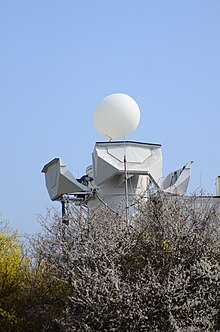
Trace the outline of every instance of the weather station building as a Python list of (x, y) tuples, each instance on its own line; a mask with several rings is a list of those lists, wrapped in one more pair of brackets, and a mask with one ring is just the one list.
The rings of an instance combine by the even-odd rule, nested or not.
[[(125, 138), (137, 128), (140, 120), (140, 110), (138, 105), (133, 98), (125, 94), (118, 93), (105, 97), (98, 105), (94, 113), (94, 125), (98, 132), (109, 140), (105, 142), (96, 142), (92, 155), (92, 165), (88, 166), (85, 174), (80, 179), (76, 179), (59, 157), (55, 158), (44, 166), (42, 171), (45, 175), (46, 186), (51, 200), (60, 201), (63, 205), (66, 200), (87, 206), (90, 209), (96, 209), (104, 205), (108, 207), (115, 212), (125, 209), (127, 211), (134, 206), (136, 202), (142, 199), (146, 199), (150, 189), (157, 190), (176, 195), (184, 195), (186, 194), (191, 172), (192, 161), (188, 161), (185, 165), (177, 170), (173, 171), (163, 179), (162, 170), (162, 150), (160, 144), (155, 144), (142, 142), (126, 141)], [(209, 197), (203, 196), (202, 200), (211, 200), (212, 204), (216, 203), (220, 204), (220, 177), (216, 178), (216, 196)]]

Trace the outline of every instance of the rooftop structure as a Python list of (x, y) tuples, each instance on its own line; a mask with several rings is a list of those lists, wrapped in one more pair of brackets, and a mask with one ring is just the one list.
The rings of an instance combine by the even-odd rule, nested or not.
[[(192, 161), (189, 161), (179, 169), (173, 171), (164, 178), (162, 174), (162, 152), (161, 145), (149, 143), (129, 141), (125, 141), (124, 137), (136, 129), (140, 119), (140, 111), (138, 106), (132, 98), (126, 95), (120, 94), (107, 96), (97, 107), (94, 116), (94, 124), (96, 128), (101, 134), (110, 139), (108, 142), (96, 142), (92, 156), (92, 165), (88, 166), (84, 175), (80, 179), (76, 179), (63, 162), (57, 157), (44, 166), (42, 172), (45, 173), (46, 186), (51, 200), (61, 201), (63, 205), (67, 195), (69, 200), (82, 203), (91, 209), (95, 209), (102, 205), (106, 205), (115, 212), (125, 208), (127, 212), (139, 199), (146, 199), (148, 193), (151, 188), (171, 194), (182, 195), (186, 194), (191, 172)], [(217, 177), (216, 184), (216, 195), (220, 197), (220, 177)], [(120, 139), (124, 138), (122, 141), (112, 141), (112, 139)]]

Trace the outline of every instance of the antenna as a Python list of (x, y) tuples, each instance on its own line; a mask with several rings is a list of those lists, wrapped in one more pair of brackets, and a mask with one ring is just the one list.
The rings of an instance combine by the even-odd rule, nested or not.
[(128, 225), (128, 210), (129, 206), (128, 193), (128, 182), (127, 171), (127, 167), (126, 152), (124, 155), (124, 169), (125, 185), (125, 220)]
[(128, 179), (127, 164), (126, 149), (125, 134), (124, 136), (124, 173), (125, 189), (125, 221), (127, 225), (128, 223), (129, 217), (128, 212), (129, 206), (128, 189)]

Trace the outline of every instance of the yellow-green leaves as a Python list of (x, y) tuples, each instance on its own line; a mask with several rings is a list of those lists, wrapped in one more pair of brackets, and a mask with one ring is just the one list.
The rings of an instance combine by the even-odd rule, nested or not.
[(18, 242), (16, 234), (12, 234), (8, 231), (6, 234), (0, 233), (0, 293), (4, 293), (12, 291), (16, 287), (20, 285), (22, 281), (21, 279), (22, 273), (22, 267), (25, 263), (22, 255), (21, 248), (21, 244)]

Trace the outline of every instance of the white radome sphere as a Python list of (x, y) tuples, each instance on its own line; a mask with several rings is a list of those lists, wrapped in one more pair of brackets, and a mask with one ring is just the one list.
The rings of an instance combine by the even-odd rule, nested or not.
[(125, 94), (120, 93), (116, 93), (108, 96), (103, 99), (98, 105), (94, 113), (94, 125), (97, 131), (102, 135), (110, 139), (119, 139), (124, 138), (134, 131), (137, 127), (139, 123), (140, 119), (140, 111), (139, 107), (133, 98)]

